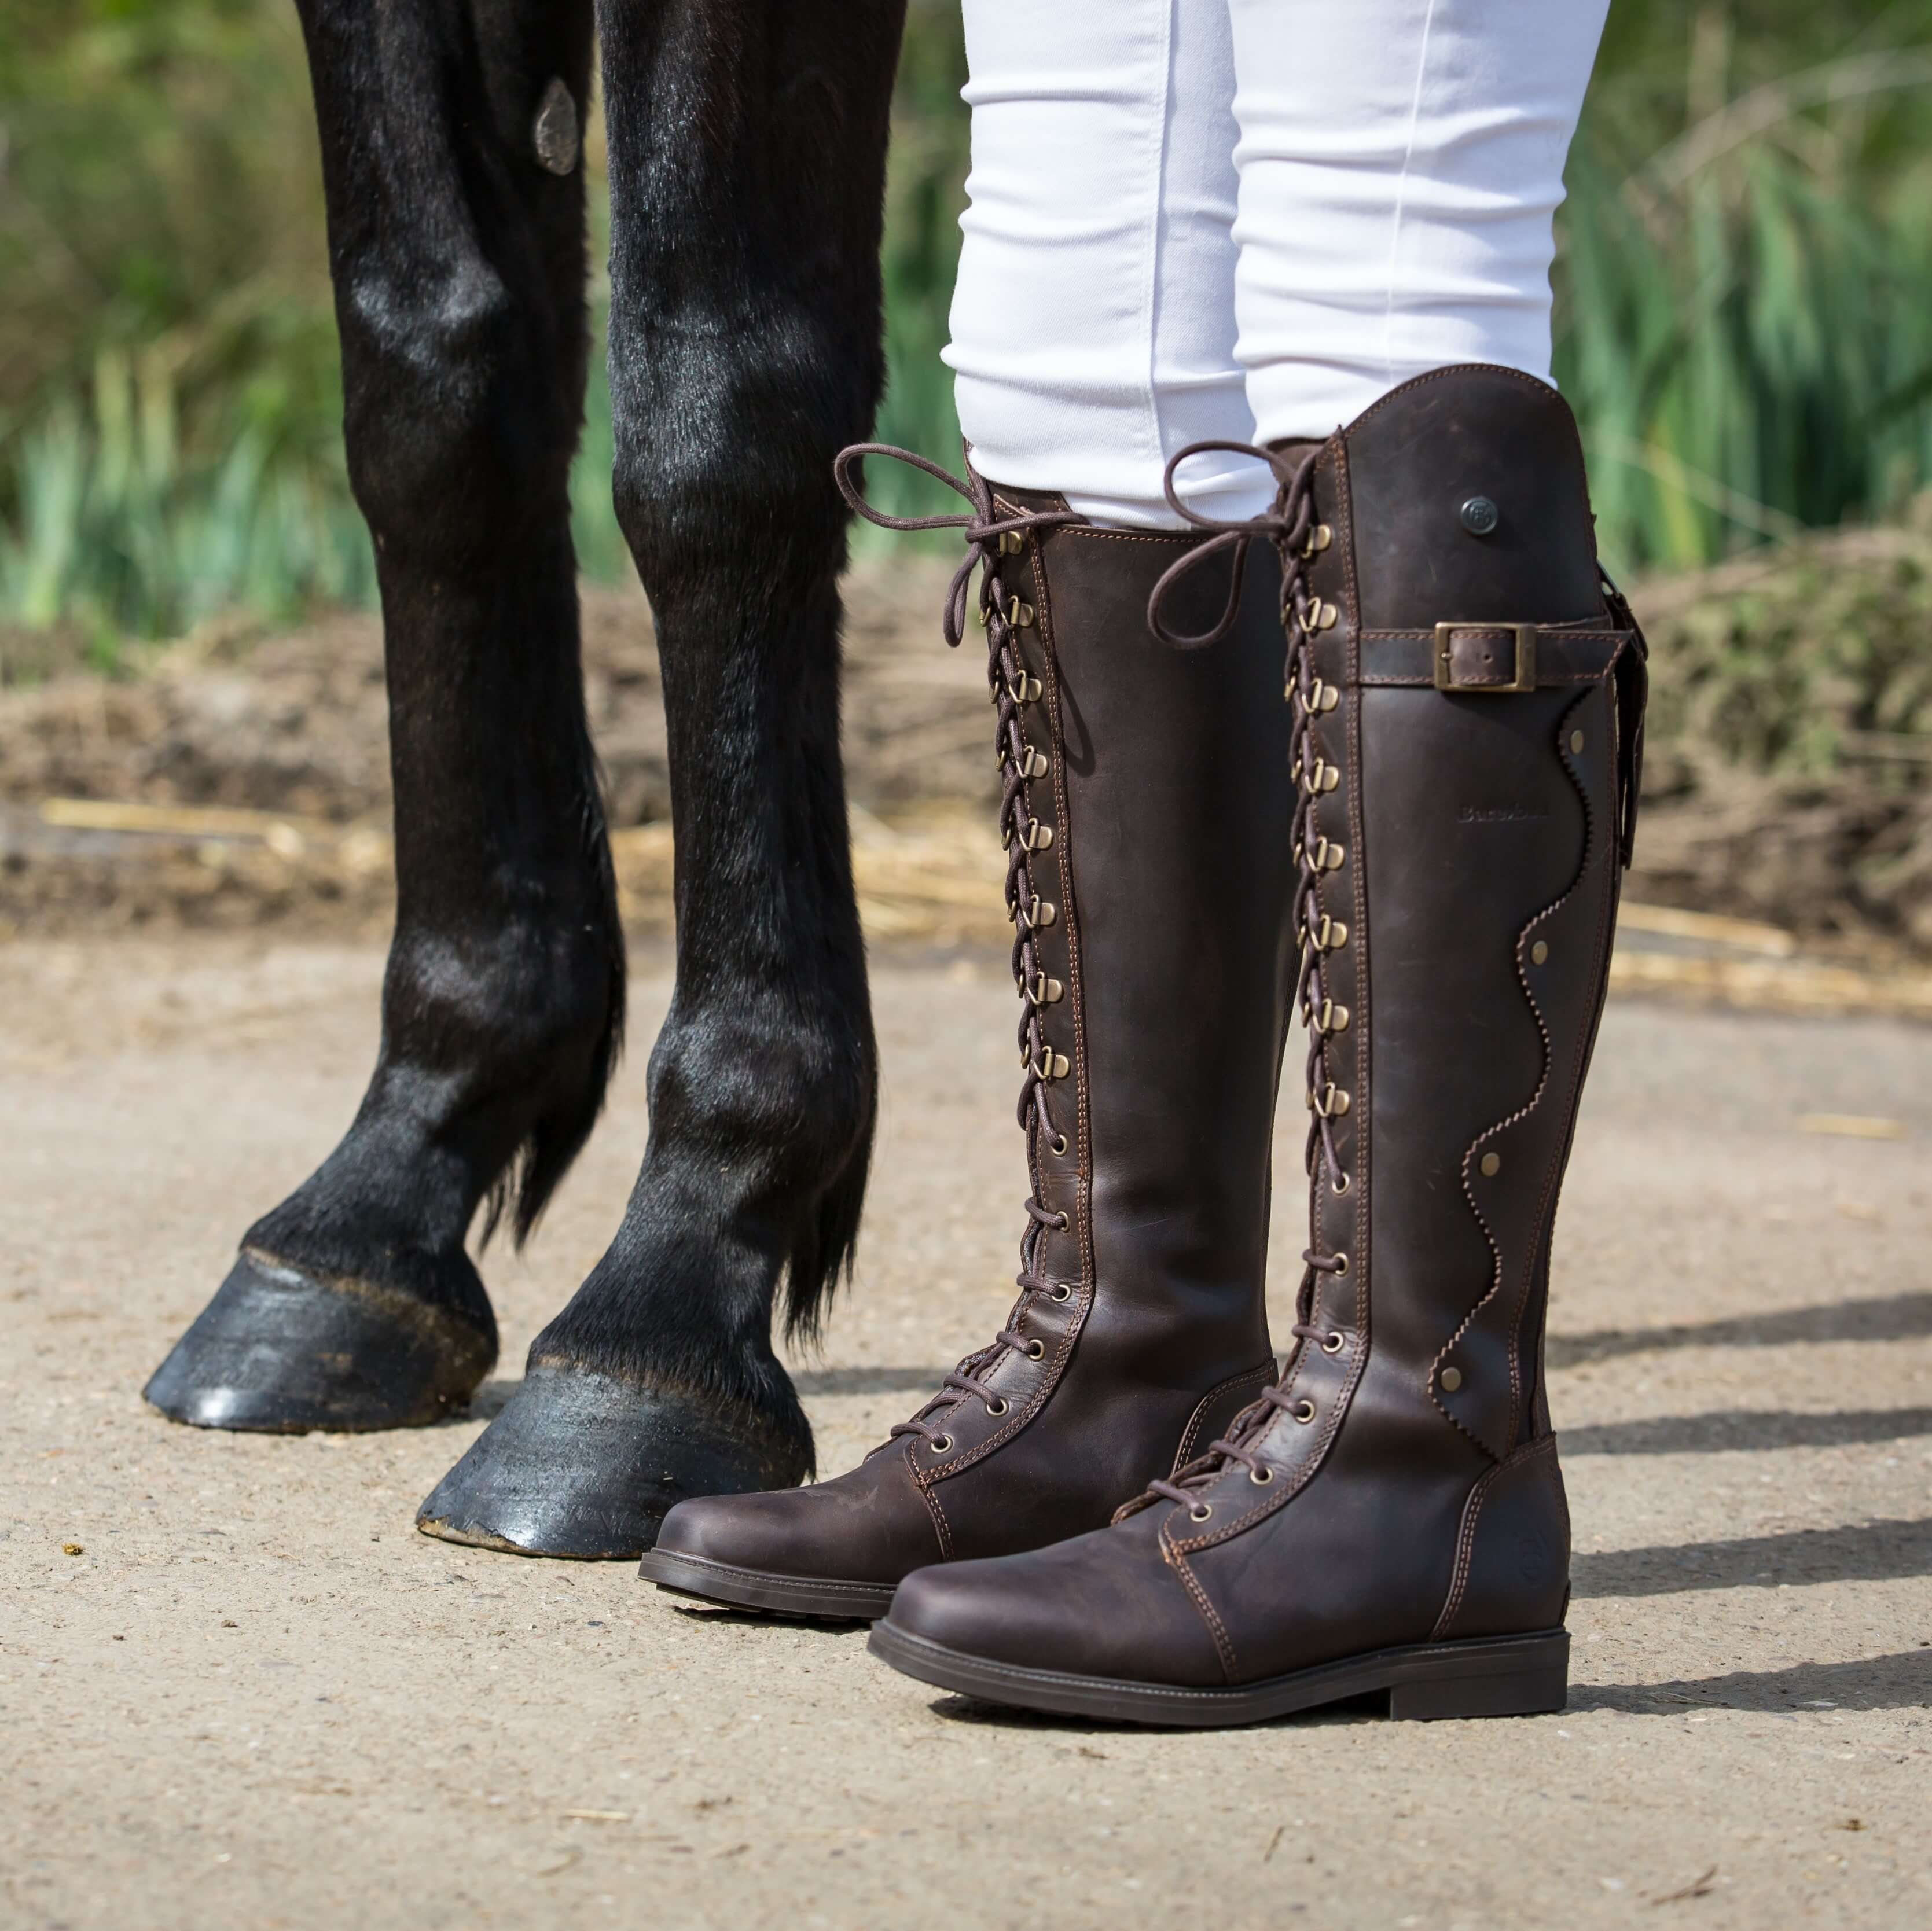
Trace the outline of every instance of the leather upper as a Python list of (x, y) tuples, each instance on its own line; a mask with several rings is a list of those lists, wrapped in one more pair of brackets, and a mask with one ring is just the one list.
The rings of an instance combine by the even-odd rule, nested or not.
[[(1198, 541), (1192, 535), (1114, 531), (1076, 521), (1030, 533), (1018, 552), (999, 553), (991, 599), (1014, 616), (1022, 751), (1004, 742), (1004, 773), (1031, 769), (1014, 822), (1034, 841), (1012, 890), (1031, 959), (1040, 1115), (1030, 1115), (1030, 1166), (1043, 1225), (1009, 1329), (1021, 1340), (970, 1366), (997, 1404), (970, 1395), (921, 1411), (927, 1434), (901, 1434), (849, 1473), (814, 1490), (686, 1502), (667, 1516), (657, 1547), (772, 1573), (877, 1580), (934, 1561), (1006, 1553), (1102, 1526), (1118, 1505), (1213, 1441), (1274, 1375), (1263, 1300), (1274, 1105), (1292, 999), (1292, 857), (1280, 832), (1293, 808), (1273, 559), (1247, 569), (1236, 629), (1213, 652), (1178, 652), (1150, 634), (1145, 613), (1154, 582)], [(1000, 491), (1001, 513), (1064, 512), (1058, 498)], [(1230, 589), (1225, 567), (1184, 593), (1218, 611)]]
[[(1301, 685), (1310, 727), (1298, 756), (1312, 883), (1303, 920), (1331, 1015), (1318, 1075), (1335, 1171), (1318, 1161), (1311, 1187), (1311, 1328), (1238, 1456), (1208, 1465), (1186, 1479), (1186, 1502), (1154, 1496), (1105, 1534), (1036, 1556), (902, 1585), (892, 1621), (916, 1634), (1030, 1666), (1169, 1683), (1197, 1681), (1198, 1654), (1172, 1638), (1168, 1593), (1127, 1580), (1138, 1564), (1166, 1570), (1214, 1643), (1222, 1682), (1250, 1682), (1384, 1645), (1547, 1628), (1562, 1615), (1569, 1528), (1538, 1385), (1550, 1248), (1557, 1198), (1605, 987), (1629, 774), (1622, 662), (1641, 642), (1616, 620), (1600, 591), (1574, 422), (1555, 390), (1512, 371), (1481, 367), (1442, 370), (1398, 390), (1321, 448), (1311, 481), (1317, 527), (1291, 619), (1313, 683)], [(1439, 624), (1536, 633), (1534, 688), (1438, 688), (1435, 658)], [(1099, 1604), (1160, 1603), (1140, 1631), (1089, 1627)], [(1027, 1603), (1040, 1591), (1087, 1608), (1042, 1631)], [(1480, 496), (1496, 515), (1464, 515)]]

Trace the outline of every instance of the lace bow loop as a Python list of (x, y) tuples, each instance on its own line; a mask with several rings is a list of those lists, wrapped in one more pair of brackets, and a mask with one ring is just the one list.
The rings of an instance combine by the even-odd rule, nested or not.
[[(1313, 451), (1298, 461), (1275, 451), (1232, 441), (1205, 440), (1188, 445), (1168, 460), (1163, 477), (1163, 493), (1172, 511), (1196, 529), (1212, 532), (1209, 541), (1191, 549), (1163, 572), (1150, 592), (1148, 614), (1148, 628), (1156, 638), (1172, 648), (1191, 650), (1213, 646), (1227, 635), (1236, 621), (1241, 599), (1248, 544), (1256, 538), (1274, 541), (1286, 562), (1306, 540), (1312, 521), (1312, 496), (1308, 486), (1316, 454)], [(1204, 515), (1182, 501), (1175, 484), (1180, 465), (1198, 455), (1220, 452), (1246, 456), (1266, 463), (1279, 485), (1273, 507), (1258, 517), (1231, 521)], [(1208, 630), (1193, 635), (1169, 629), (1162, 615), (1162, 604), (1175, 584), (1212, 558), (1232, 550), (1233, 566), (1228, 597), (1219, 620)]]
[[(899, 533), (959, 528), (964, 533), (967, 550), (950, 582), (942, 616), (942, 632), (948, 646), (957, 648), (964, 637), (972, 571), (995, 553), (1000, 538), (1009, 533), (1051, 527), (1082, 520), (1071, 511), (1026, 512), (1004, 519), (997, 514), (990, 486), (968, 463), (967, 478), (962, 479), (923, 455), (892, 445), (870, 442), (848, 446), (834, 460), (834, 478), (842, 498), (854, 512), (877, 526)], [(947, 487), (971, 505), (970, 513), (908, 518), (896, 517), (878, 510), (866, 501), (851, 475), (854, 464), (870, 454), (888, 457), (917, 469)]]

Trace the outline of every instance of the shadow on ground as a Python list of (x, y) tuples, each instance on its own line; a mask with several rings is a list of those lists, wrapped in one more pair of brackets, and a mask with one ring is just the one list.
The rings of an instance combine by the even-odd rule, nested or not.
[(1637, 1329), (1610, 1329), (1576, 1334), (1550, 1334), (1546, 1357), (1551, 1368), (1566, 1368), (1638, 1353), (1691, 1348), (1779, 1346), (1838, 1341), (1885, 1341), (1932, 1336), (1932, 1292), (1920, 1291), (1702, 1322)]
[(1694, 1416), (1660, 1417), (1558, 1430), (1561, 1452), (1566, 1459), (1588, 1456), (1648, 1455), (1821, 1448), (1885, 1443), (1932, 1435), (1932, 1408), (1820, 1412), (1720, 1411)]
[(1802, 1663), (1774, 1671), (1742, 1671), (1705, 1678), (1624, 1685), (1571, 1684), (1568, 1708), (1574, 1714), (1600, 1710), (1642, 1715), (1681, 1715), (1685, 1706), (1732, 1708), (1794, 1716), (1807, 1709), (1882, 1710), (1932, 1707), (1932, 1644), (1910, 1651), (1856, 1661)]
[(1932, 1520), (1880, 1520), (1856, 1526), (1805, 1530), (1736, 1540), (1578, 1554), (1572, 1561), (1573, 1592), (1576, 1600), (1652, 1596), (1693, 1590), (1906, 1579), (1932, 1575)]

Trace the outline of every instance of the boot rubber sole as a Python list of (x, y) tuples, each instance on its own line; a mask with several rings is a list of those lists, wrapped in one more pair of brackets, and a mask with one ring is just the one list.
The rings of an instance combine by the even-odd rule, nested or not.
[(639, 1575), (666, 1592), (736, 1608), (818, 1620), (872, 1622), (884, 1615), (890, 1606), (896, 1585), (798, 1576), (754, 1570), (688, 1555), (654, 1549), (642, 1556)]
[(1562, 1628), (1524, 1635), (1406, 1645), (1345, 1658), (1251, 1684), (1200, 1688), (1144, 1683), (1030, 1669), (974, 1657), (905, 1632), (885, 1620), (875, 1624), (868, 1639), (868, 1651), (906, 1675), (936, 1687), (988, 1702), (1070, 1716), (1172, 1727), (1208, 1728), (1258, 1723), (1346, 1699), (1386, 1692), (1391, 1719), (1426, 1720), (1560, 1712), (1566, 1703), (1569, 1638)]

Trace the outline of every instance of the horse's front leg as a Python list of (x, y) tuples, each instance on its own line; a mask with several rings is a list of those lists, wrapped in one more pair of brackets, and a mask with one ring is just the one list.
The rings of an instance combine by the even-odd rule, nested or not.
[(465, 1401), (496, 1356), (496, 1322), (464, 1242), (478, 1206), (494, 1189), (523, 1233), (590, 1131), (622, 1031), (624, 960), (596, 775), (584, 714), (567, 487), (585, 376), (584, 206), (576, 124), (587, 105), (592, 37), (590, 0), (302, 0), (321, 138), (352, 483), (375, 541), (383, 609), (394, 781), (398, 916), (383, 994), (380, 1057), (354, 1124), (317, 1172), (249, 1231), (226, 1282), (150, 1382), (148, 1399), (176, 1420), (256, 1429), (367, 1429), (428, 1421)]
[(617, 425), (616, 503), (657, 620), (667, 708), (676, 852), (677, 968), (674, 1000), (650, 1060), (650, 1143), (619, 1234), (577, 1295), (536, 1339), (518, 1395), (424, 1506), (422, 1526), (456, 1539), (574, 1556), (634, 1554), (650, 1546), (664, 1510), (688, 1495), (791, 1484), (812, 1471), (812, 1433), (770, 1342), (772, 1302), (782, 1281), (790, 1324), (809, 1329), (853, 1249), (875, 1116), (874, 1053), (850, 862), (838, 729), (838, 595), (845, 520), (831, 477), (835, 452), (868, 433), (882, 382), (878, 250), (889, 102), (902, 1), (605, 0), (600, 10), (614, 220), (610, 370)]

